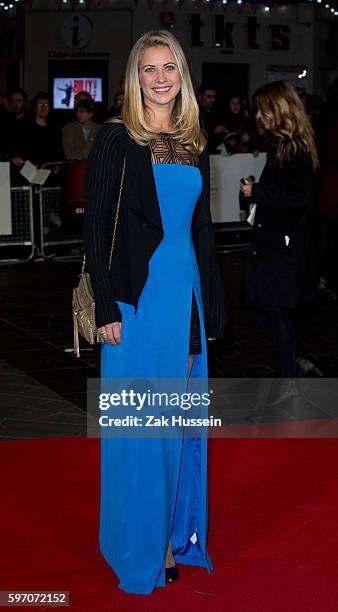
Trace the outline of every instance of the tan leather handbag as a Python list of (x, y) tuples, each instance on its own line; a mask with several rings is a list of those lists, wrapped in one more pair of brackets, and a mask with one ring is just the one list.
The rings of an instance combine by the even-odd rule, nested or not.
[[(97, 341), (99, 341), (99, 337), (95, 320), (95, 301), (90, 279), (89, 273), (85, 272), (86, 258), (84, 254), (81, 272), (79, 276), (80, 279), (77, 287), (73, 289), (72, 308), (74, 335), (74, 353), (80, 358), (79, 333), (89, 344), (93, 344)], [(117, 225), (120, 207), (121, 197), (124, 179), (126, 162), (124, 157), (122, 174), (115, 218), (113, 232), (112, 242), (109, 260), (109, 270), (110, 270), (116, 234)]]

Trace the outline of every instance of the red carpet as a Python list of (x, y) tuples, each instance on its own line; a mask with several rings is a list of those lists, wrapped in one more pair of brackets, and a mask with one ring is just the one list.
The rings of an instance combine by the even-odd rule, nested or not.
[(2, 441), (0, 445), (1, 472), (2, 520), (0, 573), (0, 590), (69, 590), (71, 609), (115, 611), (134, 610), (213, 611), (246, 612), (315, 611), (336, 612), (338, 608), (338, 442), (333, 439), (210, 439), (209, 512), (209, 550), (216, 568), (210, 577), (205, 569), (182, 566), (180, 582), (156, 590), (151, 596), (128, 595), (117, 588), (117, 580), (100, 555), (97, 542), (99, 487), (99, 441), (85, 438), (65, 438), (22, 441)]

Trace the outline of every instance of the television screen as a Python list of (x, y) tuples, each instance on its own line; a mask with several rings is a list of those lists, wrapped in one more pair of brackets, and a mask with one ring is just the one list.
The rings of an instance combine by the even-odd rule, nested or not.
[(102, 78), (90, 77), (64, 77), (60, 78), (54, 78), (53, 83), (53, 105), (54, 109), (74, 109), (74, 97), (81, 91), (86, 91), (90, 94), (94, 101), (102, 102)]

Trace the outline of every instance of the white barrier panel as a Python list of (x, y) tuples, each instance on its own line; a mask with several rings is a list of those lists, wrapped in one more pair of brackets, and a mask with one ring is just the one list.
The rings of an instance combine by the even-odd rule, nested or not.
[(0, 235), (8, 235), (12, 234), (11, 202), (10, 179), (10, 166), (9, 162), (0, 162)]
[(250, 154), (237, 154), (229, 156), (213, 155), (210, 156), (211, 209), (212, 219), (214, 223), (223, 223), (236, 222), (240, 221), (239, 191), (240, 179), (253, 175), (258, 181), (266, 161), (266, 154), (261, 152), (257, 158)]

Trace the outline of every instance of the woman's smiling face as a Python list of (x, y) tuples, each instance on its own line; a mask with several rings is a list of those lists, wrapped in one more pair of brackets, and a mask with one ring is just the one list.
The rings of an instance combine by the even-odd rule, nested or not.
[(156, 46), (147, 48), (143, 53), (140, 60), (139, 71), (139, 80), (143, 95), (144, 102), (146, 106), (162, 106), (169, 105), (173, 106), (177, 95), (179, 93), (181, 85), (181, 80), (176, 60), (169, 47), (165, 45), (158, 45)]

